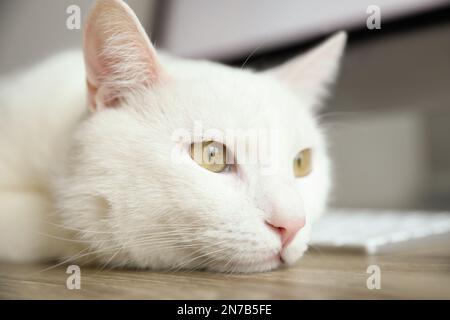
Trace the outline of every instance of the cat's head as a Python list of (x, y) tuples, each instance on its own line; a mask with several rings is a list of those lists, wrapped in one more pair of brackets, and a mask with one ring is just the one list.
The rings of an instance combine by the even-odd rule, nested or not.
[[(85, 54), (89, 106), (92, 111), (76, 132), (59, 205), (67, 224), (91, 244), (91, 248), (107, 264), (157, 268), (204, 268), (212, 270), (245, 272), (270, 270), (284, 264), (293, 264), (306, 250), (313, 221), (324, 209), (329, 189), (329, 165), (324, 138), (315, 117), (316, 108), (329, 82), (334, 79), (347, 36), (340, 32), (318, 47), (274, 69), (260, 73), (232, 68), (209, 62), (180, 60), (158, 55), (132, 11), (121, 1), (98, 1), (89, 17), (85, 31)], [(247, 154), (259, 147), (264, 150), (253, 157)], [(231, 164), (220, 164), (223, 153)], [(194, 150), (200, 150), (200, 159)]]

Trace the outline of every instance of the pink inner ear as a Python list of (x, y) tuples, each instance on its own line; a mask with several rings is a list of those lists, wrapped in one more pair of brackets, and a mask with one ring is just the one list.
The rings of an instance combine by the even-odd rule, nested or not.
[(156, 53), (145, 32), (134, 13), (122, 0), (98, 0), (90, 14), (87, 23), (84, 36), (84, 51), (87, 75), (88, 101), (90, 108), (95, 110), (99, 104), (105, 107), (116, 107), (126, 92), (145, 87), (150, 87), (161, 82), (163, 75), (162, 69), (157, 58)]

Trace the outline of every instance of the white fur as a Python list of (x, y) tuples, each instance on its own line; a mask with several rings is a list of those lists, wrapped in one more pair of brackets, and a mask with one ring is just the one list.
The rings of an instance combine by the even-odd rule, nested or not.
[[(0, 260), (34, 261), (52, 258), (92, 261), (107, 265), (162, 269), (173, 268), (203, 268), (212, 270), (246, 272), (270, 270), (281, 265), (280, 260), (270, 259), (279, 253), (287, 265), (294, 263), (306, 250), (312, 223), (324, 210), (330, 183), (329, 163), (324, 138), (315, 118), (313, 105), (318, 103), (319, 93), (334, 76), (345, 41), (345, 35), (339, 34), (316, 51), (326, 63), (316, 59), (303, 59), (299, 63), (307, 76), (289, 77), (290, 82), (314, 81), (314, 91), (291, 90), (292, 86), (283, 84), (279, 72), (254, 73), (203, 61), (189, 61), (163, 56), (157, 62), (152, 50), (151, 63), (158, 64), (158, 74), (152, 73), (148, 83), (133, 83), (133, 68), (143, 69), (142, 60), (133, 67), (133, 59), (139, 52), (131, 52), (122, 62), (131, 64), (114, 70), (114, 76), (121, 81), (115, 94), (120, 93), (120, 104), (112, 108), (102, 104), (102, 96), (94, 96), (98, 110), (89, 113), (85, 100), (85, 80), (82, 53), (74, 51), (60, 54), (17, 76), (3, 78), (0, 89)], [(171, 134), (182, 127), (191, 131), (196, 121), (200, 121), (204, 128), (277, 130), (280, 135), (280, 148), (275, 156), (280, 166), (274, 175), (263, 175), (259, 165), (237, 164), (235, 172), (211, 173), (192, 161), (179, 165), (171, 163), (171, 152), (176, 145)], [(306, 216), (306, 225), (281, 253), (280, 237), (264, 223), (271, 213), (267, 208), (274, 207)], [(304, 148), (313, 148), (313, 171), (309, 176), (295, 179), (292, 170), (292, 162), (296, 154)], [(115, 81), (104, 73), (95, 79), (98, 90), (102, 84), (112, 87)], [(123, 59), (126, 47), (102, 49), (102, 54), (119, 52)], [(127, 70), (126, 90), (121, 76), (120, 70)], [(121, 1), (112, 1), (125, 9)], [(118, 42), (105, 41), (106, 46)]]

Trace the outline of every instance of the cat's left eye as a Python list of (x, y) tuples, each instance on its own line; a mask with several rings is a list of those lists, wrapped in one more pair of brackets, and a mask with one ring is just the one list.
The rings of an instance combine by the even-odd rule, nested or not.
[(212, 141), (205, 141), (207, 142), (195, 143), (191, 144), (190, 153), (192, 159), (198, 164), (202, 167), (210, 171), (217, 173), (225, 171), (228, 167), (226, 162), (227, 158), (227, 151), (225, 145), (218, 142)]
[(312, 153), (311, 149), (308, 148), (303, 150), (298, 153), (294, 159), (293, 164), (293, 168), (294, 176), (297, 177), (304, 177), (310, 174), (312, 170)]

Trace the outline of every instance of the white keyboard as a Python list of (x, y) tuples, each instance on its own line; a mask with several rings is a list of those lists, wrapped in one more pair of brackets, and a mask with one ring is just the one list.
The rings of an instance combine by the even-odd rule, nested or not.
[(406, 246), (411, 245), (416, 241), (426, 241), (437, 236), (450, 235), (450, 212), (414, 212), (366, 210), (344, 209), (340, 209), (331, 211), (320, 218), (313, 227), (311, 245), (316, 248), (337, 249), (349, 249), (363, 251), (369, 254), (388, 252), (401, 250)]

